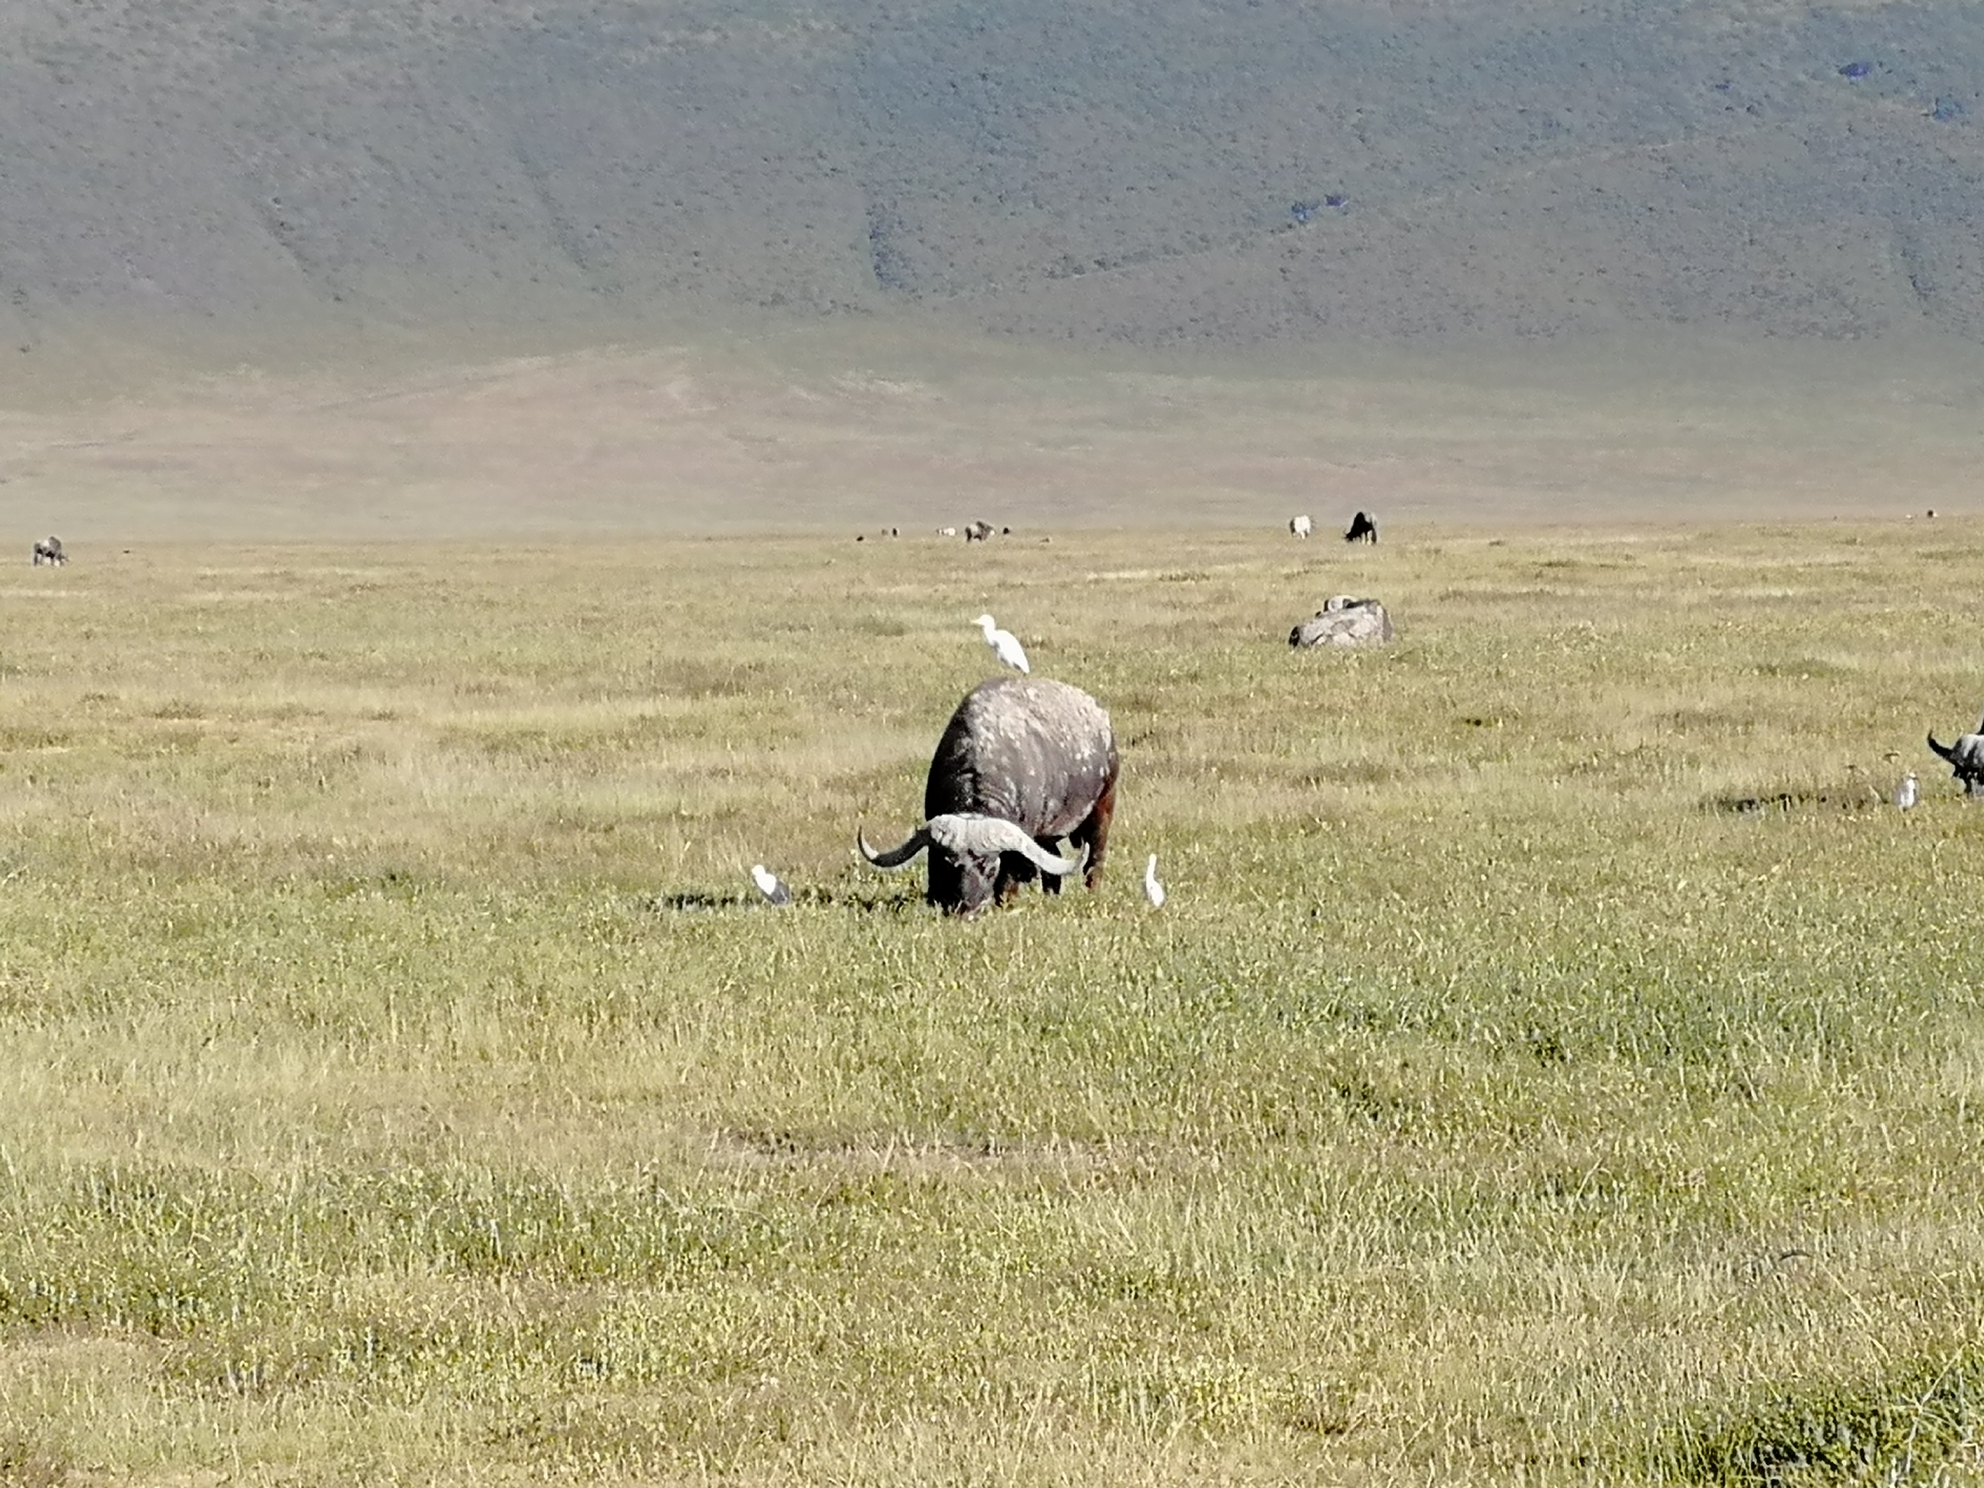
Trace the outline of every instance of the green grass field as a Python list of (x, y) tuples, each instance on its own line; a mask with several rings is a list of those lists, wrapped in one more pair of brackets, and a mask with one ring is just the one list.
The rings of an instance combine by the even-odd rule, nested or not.
[[(1391, 532), (1375, 551), (1264, 534), (1068, 534), (968, 548), (931, 539), (112, 550), (0, 584), (0, 1481), (1001, 1483), (1914, 1483), (1984, 1481), (1984, 820), (1921, 743), (1971, 728), (1984, 701), (1976, 612), (1984, 522), (1693, 531)], [(878, 875), (851, 859), (856, 823), (892, 839), (916, 822), (927, 756), (952, 706), (992, 665), (969, 620), (985, 607), (1029, 645), (1036, 672), (1087, 687), (1113, 712), (1125, 773), (1105, 885), (959, 922), (922, 906), (920, 873)], [(1382, 597), (1401, 637), (1376, 654), (1292, 654), (1286, 631), (1337, 591)], [(799, 891), (790, 911), (761, 906), (745, 872), (762, 860)], [(1906, 816), (1879, 802), (1911, 765), (1926, 799)], [(1156, 851), (1172, 900), (1151, 912), (1137, 881)]]

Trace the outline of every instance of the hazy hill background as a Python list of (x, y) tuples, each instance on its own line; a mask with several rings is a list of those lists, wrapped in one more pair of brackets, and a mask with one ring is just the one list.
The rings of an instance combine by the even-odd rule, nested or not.
[(1231, 347), (1312, 338), (1538, 337), (1679, 323), (1818, 337), (1984, 329), (1984, 7), (1954, 3), (1407, 3), (1403, 0), (662, 0), (14, 0), (0, 20), (0, 256), (7, 332), (18, 344), (134, 325), (252, 345), (344, 327), (533, 339), (755, 312), (806, 320), (937, 308), (976, 328), (1082, 342)]
[(459, 530), (463, 520), (536, 529), (593, 521), (669, 526), (1164, 515), (1245, 519), (1382, 501), (1391, 515), (1593, 511), (1870, 510), (1952, 504), (1974, 479), (1984, 354), (1984, 7), (1966, 4), (1292, 0), (17, 0), (0, 10), (0, 404), (0, 484), (22, 523), (75, 534), (237, 523), (277, 531)]

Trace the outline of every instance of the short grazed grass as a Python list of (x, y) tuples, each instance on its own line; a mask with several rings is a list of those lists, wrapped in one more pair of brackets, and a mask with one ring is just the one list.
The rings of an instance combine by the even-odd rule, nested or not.
[[(1970, 727), (1984, 698), (1973, 611), (1984, 524), (1938, 522), (1682, 532), (1396, 532), (1376, 551), (1247, 534), (1059, 534), (967, 548), (934, 540), (134, 550), (0, 583), (0, 1481), (1360, 1482), (1937, 1483), (1984, 1478), (1983, 822), (1920, 743)], [(944, 717), (991, 663), (968, 620), (983, 608), (1113, 711), (1126, 777), (1105, 886), (958, 922), (850, 859), (854, 829), (907, 830)], [(1380, 654), (1291, 654), (1286, 630), (1336, 591), (1383, 597), (1402, 635)], [(760, 906), (744, 870), (763, 860), (795, 886), (794, 909)], [(1910, 765), (1926, 800), (1907, 817), (1880, 803)], [(1154, 914), (1136, 884), (1154, 850), (1173, 897)]]

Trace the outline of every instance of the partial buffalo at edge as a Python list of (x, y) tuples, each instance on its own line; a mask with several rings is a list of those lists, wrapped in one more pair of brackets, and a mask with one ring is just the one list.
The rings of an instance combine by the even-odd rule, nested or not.
[(1931, 733), (1927, 738), (1928, 747), (1951, 766), (1954, 778), (1964, 786), (1967, 795), (1974, 798), (1984, 796), (1984, 731), (1962, 734), (1950, 745), (1943, 745)]

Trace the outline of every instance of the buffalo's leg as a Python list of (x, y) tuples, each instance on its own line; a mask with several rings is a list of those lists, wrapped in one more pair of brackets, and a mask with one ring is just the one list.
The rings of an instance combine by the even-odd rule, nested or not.
[[(1044, 894), (1060, 894), (1065, 875), (1042, 872), (1038, 874)], [(1063, 856), (1063, 851), (1058, 838), (1050, 837), (1035, 837), (1035, 843), (1045, 851), (1057, 857)], [(1029, 873), (1034, 872), (1033, 865), (1028, 864)]]
[(1112, 780), (1088, 815), (1069, 836), (1069, 843), (1078, 849), (1086, 848), (1088, 856), (1084, 878), (1085, 886), (1092, 890), (1098, 885), (1106, 856), (1107, 838), (1114, 810), (1116, 783)]
[(1001, 854), (998, 867), (997, 902), (1001, 905), (1009, 904), (1018, 894), (1021, 888), (1039, 875), (1034, 865), (1023, 854)]

